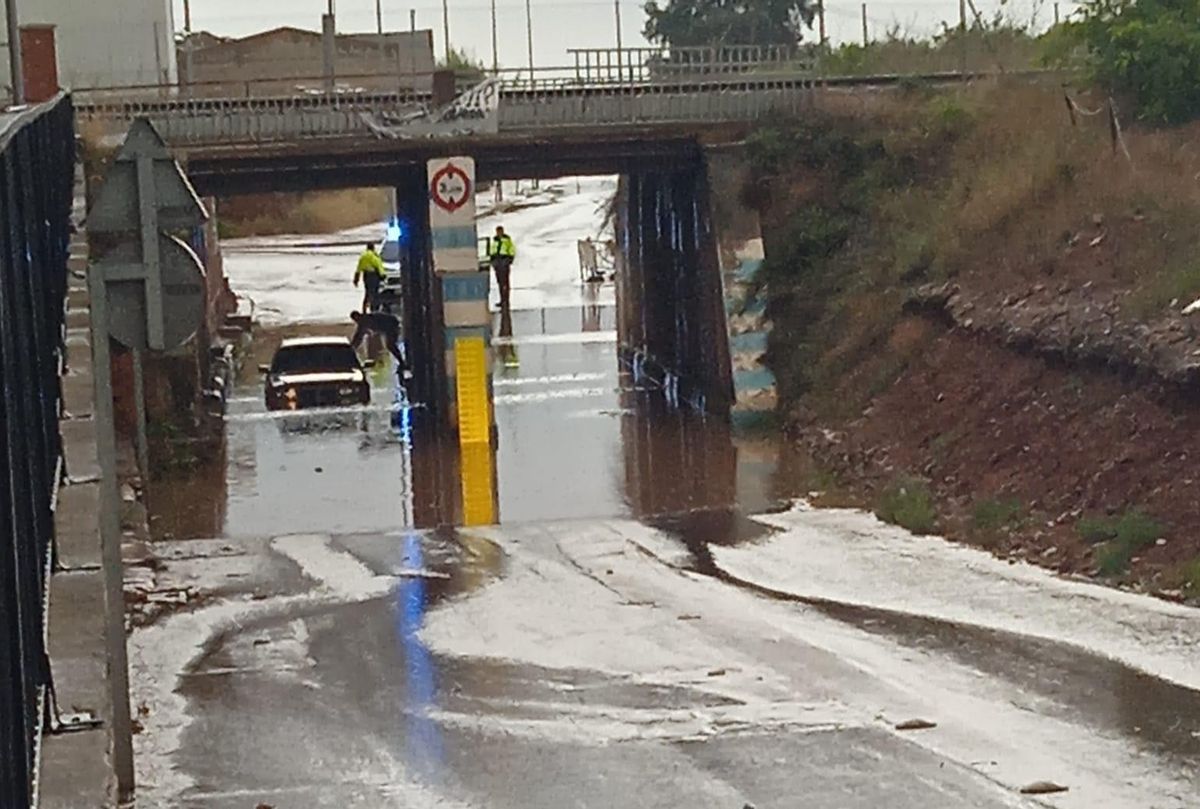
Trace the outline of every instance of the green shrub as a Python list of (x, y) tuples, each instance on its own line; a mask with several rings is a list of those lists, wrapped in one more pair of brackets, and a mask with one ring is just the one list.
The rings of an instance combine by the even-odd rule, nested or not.
[(1025, 511), (1021, 501), (1014, 499), (990, 499), (981, 501), (975, 505), (972, 517), (974, 527), (980, 531), (993, 532), (1003, 529), (1019, 527), (1025, 521)]
[(1140, 118), (1157, 123), (1179, 123), (1200, 115), (1200, 82), (1195, 81), (1200, 72), (1200, 0), (1088, 0), (1081, 6), (1081, 19), (1067, 27), (1087, 49), (1094, 78), (1121, 94), (1129, 94), (1134, 98)]
[(881, 496), (875, 512), (877, 517), (885, 522), (896, 525), (917, 534), (929, 534), (935, 532), (937, 517), (931, 492), (924, 482), (909, 478), (901, 478), (886, 489)]
[(1076, 530), (1085, 541), (1094, 544), (1108, 541), (1114, 539), (1116, 535), (1115, 520), (1109, 517), (1091, 516), (1085, 516), (1079, 520), (1076, 526)]
[(1077, 523), (1077, 530), (1081, 537), (1090, 543), (1100, 543), (1095, 554), (1100, 574), (1107, 576), (1117, 575), (1125, 572), (1132, 558), (1142, 549), (1151, 545), (1165, 534), (1163, 526), (1140, 510), (1132, 509), (1117, 517), (1086, 516)]
[(1193, 599), (1200, 599), (1200, 556), (1188, 562), (1183, 564), (1180, 571), (1180, 577), (1182, 589), (1186, 596)]

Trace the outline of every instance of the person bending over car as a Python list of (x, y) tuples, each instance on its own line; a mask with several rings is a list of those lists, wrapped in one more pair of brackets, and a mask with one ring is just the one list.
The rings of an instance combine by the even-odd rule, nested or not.
[(402, 349), (400, 337), (400, 322), (396, 317), (390, 314), (379, 312), (365, 313), (354, 311), (349, 315), (356, 325), (356, 330), (351, 340), (351, 346), (356, 349), (370, 333), (381, 334), (385, 339), (389, 351), (397, 362), (397, 374), (404, 376), (409, 373), (408, 365)]

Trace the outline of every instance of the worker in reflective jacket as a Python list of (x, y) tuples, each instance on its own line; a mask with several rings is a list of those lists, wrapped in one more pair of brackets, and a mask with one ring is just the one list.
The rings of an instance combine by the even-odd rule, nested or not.
[(510, 291), (510, 277), (511, 267), (516, 255), (515, 245), (511, 237), (506, 234), (503, 227), (497, 227), (490, 246), (490, 256), (492, 267), (495, 273), (500, 295), (500, 305), (502, 309), (509, 307)]
[(364, 313), (377, 311), (380, 307), (380, 289), (386, 275), (386, 270), (382, 260), (372, 244), (368, 243), (358, 260), (353, 283), (357, 287), (361, 278), (365, 291), (363, 306)]

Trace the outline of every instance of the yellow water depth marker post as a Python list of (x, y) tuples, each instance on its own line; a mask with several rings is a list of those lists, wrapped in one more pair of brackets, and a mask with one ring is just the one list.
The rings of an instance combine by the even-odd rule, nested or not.
[(456, 386), (464, 525), (468, 526), (493, 524), (496, 520), (493, 492), (494, 467), (491, 443), (491, 428), (492, 418), (489, 391), (486, 347), (483, 337), (460, 337), (455, 340)]

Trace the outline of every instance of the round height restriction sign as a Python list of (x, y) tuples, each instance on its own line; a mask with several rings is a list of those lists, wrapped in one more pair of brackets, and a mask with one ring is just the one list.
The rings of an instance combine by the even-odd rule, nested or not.
[(430, 189), (431, 197), (436, 205), (449, 213), (453, 213), (466, 205), (473, 191), (471, 179), (463, 169), (453, 163), (448, 163), (433, 175)]

